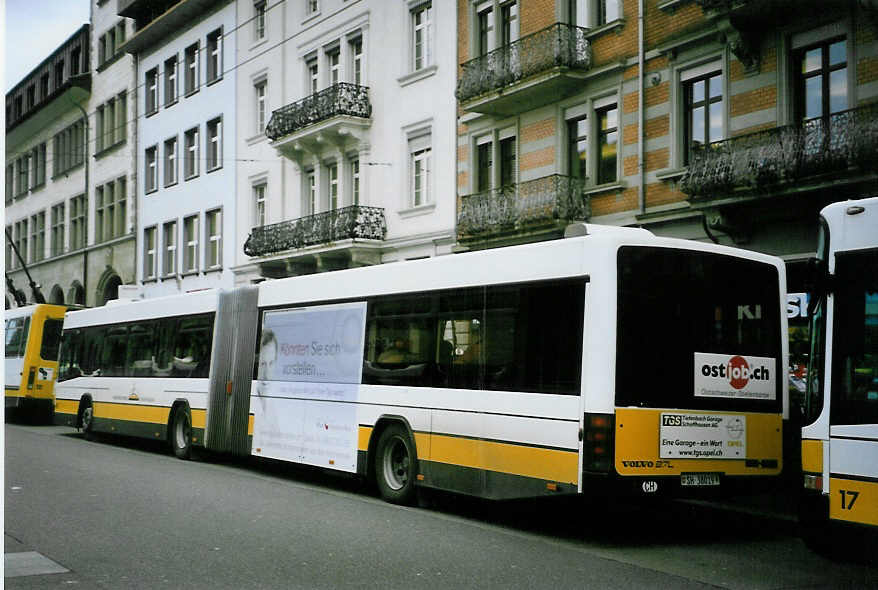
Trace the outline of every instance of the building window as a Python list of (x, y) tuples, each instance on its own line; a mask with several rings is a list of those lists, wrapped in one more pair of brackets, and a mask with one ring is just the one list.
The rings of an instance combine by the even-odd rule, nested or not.
[(306, 0), (306, 16), (315, 15), (319, 10), (319, 0)]
[(617, 152), (618, 130), (618, 110), (615, 104), (595, 110), (598, 126), (598, 156), (597, 183), (601, 184), (617, 181)]
[(314, 94), (318, 91), (319, 85), (319, 71), (318, 64), (316, 59), (311, 59), (306, 63), (308, 74), (308, 87), (310, 90), (310, 94)]
[(477, 47), (479, 56), (484, 56), (495, 48), (495, 43), (493, 31), (494, 27), (493, 20), (493, 4), (489, 3), (477, 9), (478, 39), (478, 43)]
[(16, 196), (21, 196), (27, 193), (29, 188), (30, 172), (30, 155), (26, 155), (17, 159), (16, 163), (17, 169), (17, 173)]
[(25, 261), (28, 260), (28, 222), (26, 218), (15, 223), (14, 226), (13, 240), (18, 251), (18, 254), (20, 258), (16, 257), (16, 267), (21, 267), (21, 261)]
[(490, 190), (492, 186), (493, 164), (493, 146), (489, 137), (488, 140), (480, 140), (477, 145), (476, 152), (476, 182), (475, 184), (477, 192), (481, 193)]
[(588, 132), (588, 124), (589, 120), (585, 117), (581, 117), (567, 122), (568, 152), (568, 175), (583, 181), (587, 178)]
[(64, 253), (65, 229), (65, 204), (63, 202), (52, 207), (51, 212), (51, 236), (50, 251), (52, 256), (58, 256)]
[(126, 106), (127, 92), (123, 91), (117, 96), (111, 99), (96, 109), (96, 149), (98, 153), (126, 141), (127, 117), (127, 111)]
[[(16, 262), (13, 249), (13, 242), (8, 239), (6, 241), (6, 247), (5, 268), (8, 270), (16, 267)], [(13, 225), (7, 225), (5, 229), (6, 229), (6, 236), (14, 236), (14, 229)]]
[(199, 141), (199, 129), (196, 127), (185, 132), (184, 137), (186, 154), (185, 155), (184, 173), (187, 180), (196, 176), (199, 174), (199, 161), (198, 157)]
[(848, 109), (847, 59), (847, 40), (838, 38), (795, 50), (793, 62), (796, 74), (795, 78), (796, 86), (794, 91), (796, 115), (798, 121), (819, 117), (824, 117)]
[(261, 227), (266, 224), (266, 192), (267, 184), (264, 182), (253, 186), (254, 214), (254, 226)]
[(178, 64), (176, 55), (175, 55), (164, 62), (164, 74), (165, 106), (167, 107), (177, 102), (177, 70)]
[(612, 22), (620, 18), (619, 0), (596, 0), (596, 22), (598, 26)]
[(115, 211), (114, 219), (115, 218), (113, 231), (115, 236), (120, 236), (126, 233), (127, 229), (127, 180), (124, 176), (116, 179), (116, 188), (115, 192), (116, 196)]
[(708, 144), (723, 139), (723, 77), (721, 72), (711, 72), (688, 79), (684, 79), (683, 84), (685, 119), (685, 134), (684, 157), (687, 164), (691, 152), (694, 147)]
[(164, 159), (163, 163), (164, 173), (164, 186), (167, 187), (177, 183), (178, 156), (178, 143), (177, 136), (164, 141)]
[(416, 7), (412, 12), (413, 40), (412, 38), (413, 54), (413, 59), (412, 68), (414, 72), (432, 64), (433, 59), (432, 52), (432, 2), (427, 2)]
[(512, 1), (500, 4), (501, 28), (501, 45), (507, 45), (519, 39), (519, 29), (518, 6), (517, 1)]
[(351, 203), (354, 205), (359, 205), (360, 201), (360, 189), (361, 191), (360, 182), (360, 160), (355, 158), (350, 161), (351, 179)]
[(327, 166), (329, 189), (329, 209), (332, 210), (338, 209), (339, 203), (339, 188), (338, 165), (337, 163), (332, 163)]
[(216, 209), (205, 213), (206, 230), (206, 250), (205, 269), (213, 269), (221, 267), (222, 263), (222, 253), (221, 249), (222, 243), (221, 239), (222, 231), (222, 213), (221, 209)]
[(184, 82), (184, 91), (187, 96), (197, 91), (199, 86), (198, 66), (199, 60), (199, 45), (197, 42), (185, 49), (184, 56), (185, 77)]
[(209, 172), (222, 166), (222, 122), (221, 117), (207, 122), (207, 171)]
[(316, 180), (316, 172), (312, 169), (306, 170), (306, 198), (307, 200), (305, 206), (307, 215), (312, 215), (317, 213), (318, 199)]
[(254, 17), (253, 21), (254, 25), (254, 40), (258, 41), (264, 39), (266, 31), (265, 26), (266, 4), (266, 0), (259, 0), (254, 3)]
[(264, 133), (265, 129), (267, 114), (267, 80), (263, 79), (254, 85), (255, 98), (256, 126), (256, 133), (260, 134)]
[(112, 239), (122, 235), (126, 232), (127, 202), (127, 190), (125, 176), (97, 187), (95, 193), (95, 243)]
[(363, 85), (363, 45), (362, 38), (359, 37), (350, 42), (352, 61), (353, 83), (357, 85)]
[(123, 91), (117, 95), (115, 109), (116, 117), (115, 130), (113, 138), (115, 144), (119, 144), (125, 142), (127, 138), (127, 91)]
[(32, 153), (33, 180), (32, 185), (34, 188), (39, 187), (45, 184), (46, 174), (46, 143), (44, 142), (33, 148)]
[(516, 137), (512, 136), (501, 139), (499, 143), (500, 153), (500, 187), (509, 187), (515, 184), (516, 180), (516, 163), (517, 159), (516, 146)]
[(30, 240), (31, 246), (31, 261), (35, 262), (43, 260), (45, 256), (45, 210), (31, 216), (30, 224), (31, 236)]
[(158, 71), (156, 67), (146, 72), (145, 79), (145, 107), (147, 116), (155, 113), (158, 109)]
[(222, 77), (223, 73), (222, 69), (223, 65), (222, 60), (222, 29), (218, 29), (207, 35), (207, 80), (208, 84), (218, 80)]
[(157, 181), (157, 147), (153, 146), (145, 150), (145, 168), (144, 172), (145, 192), (149, 193), (157, 190), (158, 186)]
[[(105, 240), (105, 218), (106, 214), (105, 191), (105, 186), (98, 186), (95, 190), (95, 243), (99, 243)], [(112, 197), (110, 196), (109, 200), (112, 201)]]
[(81, 195), (70, 199), (70, 249), (73, 250), (84, 248), (87, 243), (87, 199), (86, 195)]
[(198, 216), (194, 215), (185, 218), (183, 223), (184, 243), (183, 273), (194, 272), (198, 270), (198, 250), (199, 246), (198, 237)]
[(176, 274), (176, 245), (177, 241), (176, 228), (176, 221), (164, 222), (162, 235), (163, 241), (163, 261), (162, 271), (165, 276), (170, 276)]
[(143, 270), (143, 279), (147, 280), (156, 278), (156, 238), (157, 228), (153, 226), (144, 229), (144, 247)]
[(340, 49), (337, 47), (327, 52), (327, 62), (330, 75), (330, 85), (337, 84), (340, 80), (341, 67), (340, 60)]
[(6, 178), (5, 191), (5, 199), (7, 203), (11, 201), (15, 193), (14, 183), (15, 181), (15, 174), (14, 163), (11, 163), (6, 166), (6, 173), (5, 180)]
[(32, 84), (27, 87), (26, 92), (26, 109), (29, 110), (33, 108), (36, 103), (36, 90), (35, 85)]
[(54, 84), (55, 90), (60, 89), (64, 83), (64, 61), (60, 60), (55, 64), (54, 69)]
[(408, 137), (409, 163), (409, 189), (410, 199), (409, 206), (414, 207), (429, 204), (432, 199), (430, 188), (431, 176), (431, 160), (432, 156), (431, 141), (431, 133), (429, 131)]
[(53, 170), (55, 177), (83, 164), (84, 160), (84, 140), (85, 136), (84, 129), (84, 122), (80, 120), (62, 131), (55, 135), (53, 141), (53, 152), (52, 156), (54, 166)]
[(44, 100), (48, 97), (49, 93), (49, 74), (47, 73), (40, 76), (40, 100)]

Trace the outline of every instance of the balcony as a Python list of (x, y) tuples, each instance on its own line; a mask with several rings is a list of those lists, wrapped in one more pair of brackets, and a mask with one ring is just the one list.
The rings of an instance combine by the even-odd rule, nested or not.
[(583, 180), (556, 174), (534, 180), (461, 197), (457, 223), (458, 236), (461, 241), (498, 238), (514, 234), (518, 236), (563, 229), (571, 221), (586, 220), (590, 217), (590, 201), (582, 194)]
[(455, 95), (465, 110), (494, 115), (514, 115), (558, 100), (579, 88), (584, 74), (592, 66), (592, 53), (586, 29), (561, 23), (557, 23), (463, 64)]
[(120, 47), (119, 51), (135, 54), (147, 51), (172, 36), (178, 34), (181, 29), (200, 19), (203, 15), (228, 3), (228, 0), (118, 0), (117, 11), (118, 15), (134, 19), (136, 24), (136, 33)]
[(328, 88), (274, 111), (265, 130), (266, 135), (274, 142), (275, 147), (284, 151), (306, 149), (308, 143), (320, 142), (324, 139), (343, 141), (348, 137), (357, 137), (371, 125), (372, 106), (369, 97), (369, 88), (348, 83), (336, 83)]
[(253, 228), (244, 245), (244, 253), (250, 257), (268, 256), (290, 251), (298, 250), (312, 246), (327, 246), (348, 240), (369, 240), (382, 241), (386, 238), (387, 228), (383, 209), (357, 205), (346, 207), (269, 225)]
[(697, 147), (692, 153), (688, 172), (681, 180), (681, 190), (689, 195), (692, 202), (715, 202), (719, 199), (769, 193), (774, 194), (813, 190), (845, 182), (856, 182), (869, 175), (874, 175), (878, 166), (875, 155), (878, 150), (878, 102), (865, 106), (837, 113), (827, 117), (808, 120), (801, 124), (775, 128)]

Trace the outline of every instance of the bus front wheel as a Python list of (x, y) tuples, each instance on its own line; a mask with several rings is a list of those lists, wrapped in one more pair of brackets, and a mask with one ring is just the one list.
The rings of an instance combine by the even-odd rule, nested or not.
[(386, 501), (396, 504), (412, 504), (415, 494), (416, 455), (414, 445), (406, 429), (396, 423), (387, 427), (382, 433), (377, 444), (374, 463), (376, 480), (381, 497)]
[(191, 421), (188, 409), (184, 407), (179, 407), (174, 413), (169, 437), (174, 454), (177, 458), (185, 460), (191, 458)]

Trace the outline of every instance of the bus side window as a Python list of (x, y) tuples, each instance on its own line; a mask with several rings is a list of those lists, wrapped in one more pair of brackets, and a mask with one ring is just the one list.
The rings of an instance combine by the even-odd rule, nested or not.
[(106, 335), (101, 357), (101, 374), (107, 376), (126, 376), (126, 366), (128, 326), (113, 326), (108, 329)]
[(125, 374), (129, 376), (151, 376), (154, 356), (154, 322), (132, 324), (129, 329), (125, 369)]
[(172, 375), (186, 377), (207, 377), (209, 373), (210, 354), (212, 343), (212, 318), (208, 315), (203, 316), (191, 317), (181, 320), (175, 344)]
[(178, 327), (178, 320), (175, 318), (165, 318), (156, 321), (154, 329), (155, 347), (155, 353), (152, 364), (152, 376), (157, 377), (167, 377), (171, 375), (173, 371), (173, 362), (174, 342)]
[(14, 318), (8, 321), (6, 331), (6, 339), (5, 354), (6, 358), (15, 358), (24, 356), (27, 341), (27, 337), (29, 322), (29, 318)]
[(58, 380), (61, 381), (78, 377), (82, 375), (80, 363), (83, 352), (83, 333), (79, 330), (71, 330), (63, 333), (63, 345), (60, 350)]

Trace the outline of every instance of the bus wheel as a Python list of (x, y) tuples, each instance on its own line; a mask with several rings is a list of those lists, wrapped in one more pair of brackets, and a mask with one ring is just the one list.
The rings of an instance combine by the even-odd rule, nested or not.
[(95, 440), (95, 434), (93, 430), (93, 421), (94, 417), (93, 412), (93, 406), (91, 400), (88, 399), (81, 402), (80, 417), (81, 427), (86, 440)]
[(189, 459), (191, 455), (191, 420), (187, 409), (181, 406), (174, 412), (169, 439), (175, 456), (180, 459)]
[(406, 430), (398, 424), (389, 425), (382, 433), (377, 444), (375, 459), (375, 474), (380, 494), (385, 501), (397, 504), (411, 504), (414, 498), (415, 492), (416, 455), (414, 446)]

